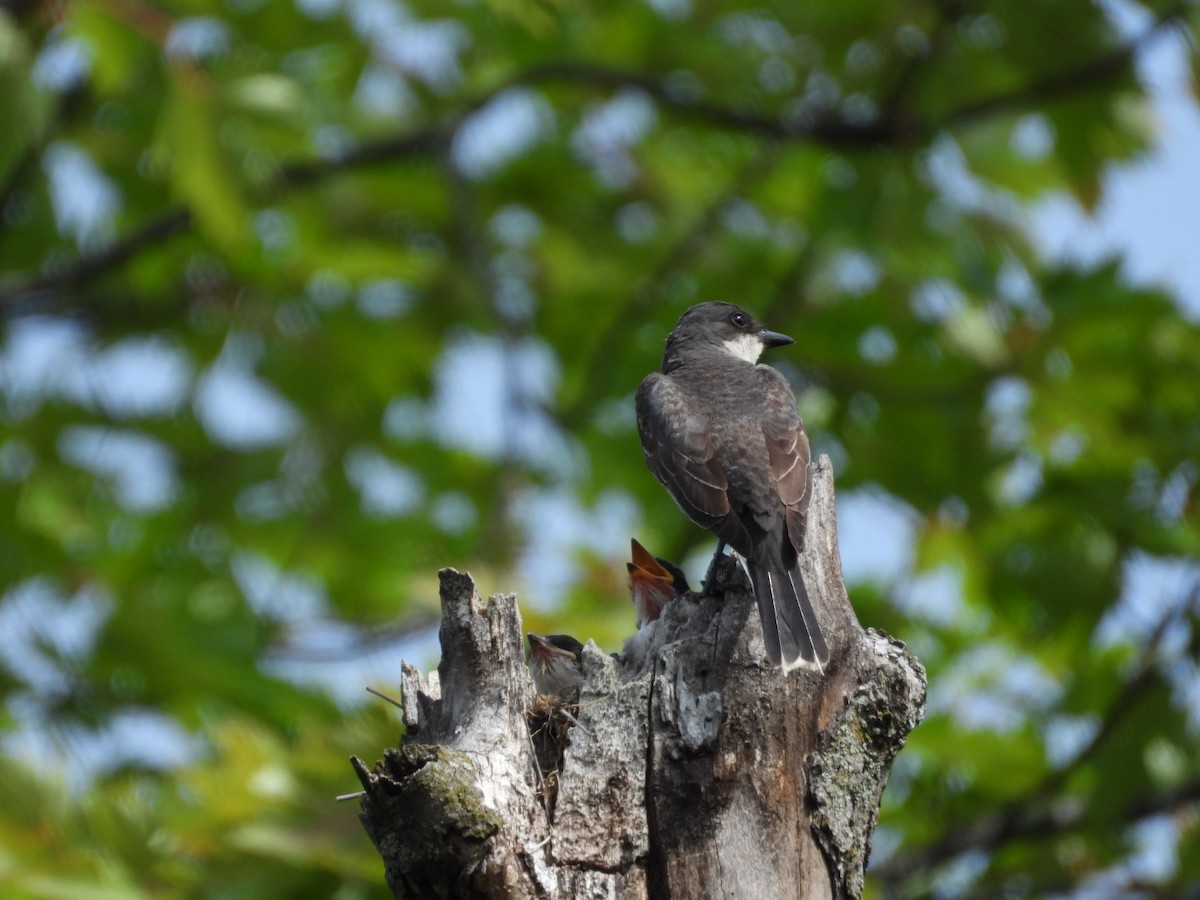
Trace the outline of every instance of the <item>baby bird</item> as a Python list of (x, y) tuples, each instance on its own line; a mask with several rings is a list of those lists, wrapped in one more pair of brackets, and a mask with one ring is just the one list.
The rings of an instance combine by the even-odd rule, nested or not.
[(550, 696), (567, 701), (573, 700), (584, 681), (582, 662), (583, 645), (573, 636), (562, 634), (539, 635), (529, 631), (528, 636), (530, 651), (530, 671), (537, 694)]
[(658, 619), (665, 605), (690, 590), (685, 576), (680, 569), (668, 561), (654, 557), (635, 539), (631, 539), (632, 562), (627, 563), (630, 595), (635, 608), (638, 628)]

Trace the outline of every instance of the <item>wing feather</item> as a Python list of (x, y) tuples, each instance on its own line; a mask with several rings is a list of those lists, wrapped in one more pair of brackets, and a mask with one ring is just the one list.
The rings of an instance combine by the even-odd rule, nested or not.
[(764, 413), (762, 427), (768, 454), (769, 471), (775, 483), (779, 498), (784, 505), (789, 539), (797, 553), (802, 552), (805, 539), (807, 510), (812, 488), (811, 449), (790, 385), (779, 371), (767, 366), (759, 366), (764, 395)]
[(708, 530), (740, 552), (748, 554), (752, 545), (749, 534), (729, 504), (727, 477), (717, 458), (707, 422), (669, 376), (655, 372), (644, 379), (637, 393), (636, 404), (639, 433), (648, 466), (682, 510), (692, 521)]

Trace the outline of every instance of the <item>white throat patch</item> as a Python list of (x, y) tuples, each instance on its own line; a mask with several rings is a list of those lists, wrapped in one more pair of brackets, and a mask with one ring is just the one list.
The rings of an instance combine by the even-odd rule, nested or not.
[(763, 344), (757, 335), (739, 334), (738, 336), (723, 342), (723, 347), (729, 354), (752, 364), (756, 364), (763, 350)]

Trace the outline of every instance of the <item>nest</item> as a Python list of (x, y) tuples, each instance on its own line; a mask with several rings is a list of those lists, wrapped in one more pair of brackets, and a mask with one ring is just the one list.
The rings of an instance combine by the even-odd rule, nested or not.
[(537, 763), (539, 776), (538, 793), (543, 806), (552, 822), (562, 762), (567, 747), (570, 728), (575, 724), (579, 707), (577, 703), (564, 701), (557, 697), (538, 695), (526, 714), (527, 724)]

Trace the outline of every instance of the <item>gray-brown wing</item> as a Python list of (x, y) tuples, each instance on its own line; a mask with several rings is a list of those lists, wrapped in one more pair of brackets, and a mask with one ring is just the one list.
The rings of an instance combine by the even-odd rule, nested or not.
[(688, 403), (686, 395), (675, 386), (670, 377), (657, 372), (645, 377), (637, 392), (636, 405), (639, 434), (649, 468), (687, 516), (741, 553), (748, 555), (751, 549), (750, 537), (740, 519), (732, 512), (727, 494), (728, 484), (724, 471), (718, 462), (706, 419)]
[(775, 482), (779, 497), (784, 505), (789, 539), (798, 553), (803, 551), (806, 527), (806, 520), (812, 485), (810, 445), (797, 409), (794, 395), (787, 381), (779, 371), (769, 366), (759, 366), (764, 398), (764, 412), (762, 426), (768, 452), (770, 473)]

